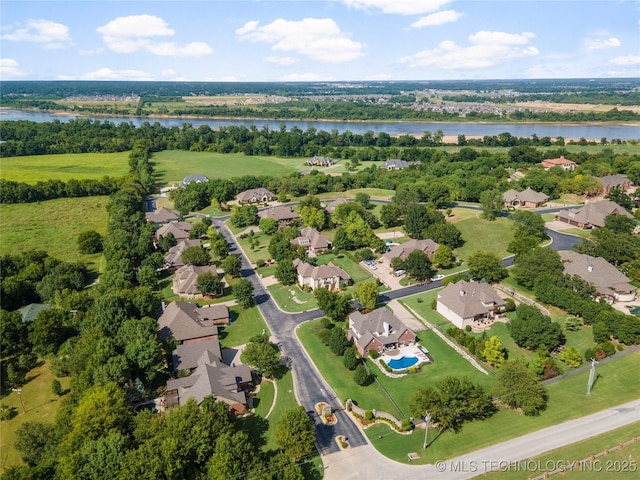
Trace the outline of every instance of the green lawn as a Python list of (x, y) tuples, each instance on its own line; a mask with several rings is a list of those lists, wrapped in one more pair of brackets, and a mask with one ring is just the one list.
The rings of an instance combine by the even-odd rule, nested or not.
[(50, 200), (36, 203), (16, 204), (0, 204), (0, 255), (13, 254), (38, 249), (47, 251), (50, 255), (64, 261), (80, 261), (93, 264), (97, 270), (102, 254), (87, 255), (79, 254), (77, 246), (77, 236), (84, 230), (93, 230), (105, 235), (108, 218), (106, 209), (109, 199), (106, 195), (96, 197), (69, 198)]
[(275, 428), (285, 410), (298, 407), (299, 405), (294, 395), (292, 374), (290, 370), (285, 370), (285, 372), (281, 378), (277, 379), (277, 396), (275, 406), (268, 419), (269, 424), (269, 428), (267, 432), (267, 449), (276, 449), (277, 445), (275, 439)]
[(255, 414), (265, 418), (270, 409), (273, 404), (274, 399), (275, 395), (275, 391), (274, 384), (270, 381), (263, 380), (260, 384), (260, 390), (253, 400), (255, 410)]
[(246, 175), (267, 175), (276, 177), (289, 175), (305, 168), (304, 163), (307, 159), (289, 159), (266, 156), (249, 156), (242, 154), (224, 154), (212, 152), (198, 152), (171, 150), (154, 153), (153, 158), (154, 168), (161, 184), (180, 181), (189, 174), (200, 173), (210, 178), (231, 178)]
[[(589, 457), (600, 453), (607, 449), (611, 449), (629, 441), (638, 436), (640, 429), (640, 423), (635, 423), (550, 452), (533, 458), (531, 463), (527, 462), (526, 465), (542, 466), (545, 470), (549, 471), (560, 466), (570, 464), (574, 461), (578, 462), (571, 471), (556, 475), (552, 477), (568, 480), (598, 480), (606, 476), (618, 479), (637, 479), (640, 468), (640, 440), (632, 444), (590, 461)], [(520, 480), (523, 473), (514, 471), (499, 471), (485, 474), (478, 478), (506, 480)], [(545, 473), (543, 471), (527, 472), (532, 476)], [(606, 471), (607, 467), (613, 468), (610, 472)], [(633, 465), (635, 460), (635, 470)]]
[(335, 265), (343, 269), (352, 279), (356, 283), (357, 283), (369, 280), (373, 277), (365, 270), (361, 267), (359, 263), (346, 254), (342, 253), (327, 253), (317, 257), (316, 260), (318, 265), (325, 265), (331, 262)]
[(628, 356), (620, 358), (599, 367), (597, 380), (590, 396), (585, 395), (588, 376), (588, 371), (548, 386), (549, 400), (546, 410), (539, 417), (527, 417), (515, 411), (502, 409), (488, 420), (468, 423), (459, 434), (448, 432), (440, 434), (434, 429), (430, 431), (429, 447), (425, 454), (422, 449), (423, 435), (397, 435), (384, 425), (377, 425), (365, 431), (372, 444), (384, 455), (399, 462), (408, 463), (407, 452), (419, 452), (420, 458), (412, 463), (425, 464), (457, 456), (575, 418), (630, 401), (640, 396), (640, 382), (629, 381), (640, 376), (640, 352), (636, 352)]
[(233, 306), (229, 308), (232, 320), (232, 324), (226, 327), (219, 335), (222, 347), (232, 347), (242, 345), (247, 343), (251, 337), (261, 334), (263, 331), (270, 332), (256, 305), (246, 310), (239, 306)]
[(129, 170), (128, 158), (129, 151), (113, 153), (89, 153), (67, 154), (22, 156), (2, 158), (2, 167), (0, 171), (0, 177), (7, 180), (34, 184), (39, 181), (46, 180), (54, 180), (67, 181), (71, 179), (99, 179), (105, 176), (116, 177), (126, 175)]
[(266, 287), (273, 299), (283, 311), (297, 313), (315, 309), (318, 308), (317, 301), (312, 293), (305, 292), (296, 284), (288, 286), (277, 284)]
[[(254, 233), (254, 246), (257, 240), (259, 243), (257, 247), (251, 248), (248, 237), (242, 238), (236, 235), (236, 240), (252, 264), (256, 264), (259, 260), (265, 261), (271, 258), (268, 248), (271, 237), (261, 232)], [(239, 232), (242, 231), (247, 227), (244, 227), (233, 234), (235, 235)]]
[(500, 217), (490, 221), (480, 218), (480, 211), (455, 208), (457, 209), (453, 209), (454, 216), (449, 219), (461, 231), (462, 237), (465, 243), (462, 247), (458, 248), (455, 252), (459, 259), (466, 261), (472, 254), (478, 251), (489, 252), (493, 252), (501, 258), (508, 256), (507, 247), (513, 237), (512, 224), (508, 219)]
[[(355, 198), (356, 193), (366, 193), (373, 199), (377, 198), (382, 199), (391, 199), (395, 194), (395, 190), (376, 188), (370, 187), (372, 188), (362, 188), (347, 190), (343, 192), (328, 192), (315, 195), (315, 196), (324, 201), (340, 198)], [(304, 198), (303, 196), (298, 199)]]
[[(0, 428), (0, 450), (2, 454), (2, 460), (0, 464), (0, 473), (5, 468), (15, 465), (21, 465), (22, 461), (18, 451), (13, 448), (16, 430), (27, 421), (44, 422), (53, 423), (57, 412), (65, 398), (52, 394), (51, 383), (56, 377), (51, 373), (48, 362), (41, 362), (41, 364), (29, 372), (27, 376), (28, 381), (21, 389), (21, 396), (27, 413), (23, 412), (22, 407), (16, 393), (10, 393), (0, 398), (0, 403), (16, 408), (18, 413), (12, 420), (2, 421)], [(70, 377), (59, 379), (64, 390), (69, 389)]]

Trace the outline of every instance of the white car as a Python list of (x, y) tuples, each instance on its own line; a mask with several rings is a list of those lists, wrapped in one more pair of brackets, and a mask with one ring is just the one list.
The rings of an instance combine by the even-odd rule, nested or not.
[(370, 269), (375, 270), (377, 270), (377, 268), (375, 264), (371, 264), (370, 266), (369, 264)]
[(445, 275), (439, 274), (430, 279), (432, 280), (430, 281), (436, 281), (441, 280), (445, 278)]

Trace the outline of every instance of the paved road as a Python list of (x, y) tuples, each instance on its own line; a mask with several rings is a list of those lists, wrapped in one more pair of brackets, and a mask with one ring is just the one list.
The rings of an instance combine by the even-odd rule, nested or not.
[(520, 478), (534, 477), (543, 474), (548, 465), (522, 461), (566, 445), (607, 432), (631, 423), (640, 422), (640, 399), (590, 415), (556, 425), (504, 442), (451, 459), (431, 465), (415, 466), (400, 464), (384, 457), (369, 445), (329, 455), (323, 458), (325, 465), (324, 480), (374, 479), (383, 478), (410, 480), (437, 479), (442, 480), (456, 480), (472, 478), (492, 470), (503, 471), (517, 471), (521, 473)]

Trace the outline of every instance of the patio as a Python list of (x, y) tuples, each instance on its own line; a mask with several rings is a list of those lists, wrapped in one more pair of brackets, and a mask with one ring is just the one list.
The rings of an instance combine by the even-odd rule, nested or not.
[(418, 366), (423, 364), (433, 362), (427, 350), (419, 345), (415, 345), (411, 346), (402, 346), (395, 349), (384, 351), (374, 363), (378, 364), (379, 368), (388, 376), (395, 378), (403, 376), (405, 374), (400, 372), (407, 369), (400, 369), (393, 372), (389, 372), (381, 366), (378, 362), (383, 362), (388, 365), (388, 362), (392, 360), (399, 360), (405, 357), (415, 357), (419, 360), (411, 366)]

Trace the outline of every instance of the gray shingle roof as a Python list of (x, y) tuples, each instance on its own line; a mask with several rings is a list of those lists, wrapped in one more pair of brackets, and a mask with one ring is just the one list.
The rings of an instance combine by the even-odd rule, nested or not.
[(258, 214), (259, 218), (272, 218), (279, 221), (295, 219), (301, 217), (297, 212), (293, 211), (291, 207), (282, 205), (268, 208), (259, 212)]
[(175, 371), (196, 368), (200, 359), (205, 352), (209, 352), (211, 360), (221, 361), (222, 356), (219, 342), (217, 337), (210, 340), (206, 340), (178, 345), (172, 354), (173, 360), (173, 367)]
[(384, 344), (393, 343), (397, 342), (402, 334), (409, 329), (389, 310), (383, 307), (364, 314), (358, 311), (352, 312), (349, 317), (355, 331), (359, 334), (360, 338), (354, 337), (357, 343), (364, 348), (375, 337)]
[(479, 283), (472, 281), (469, 282), (462, 280), (456, 283), (451, 283), (444, 288), (438, 295), (438, 301), (460, 317), (464, 319), (488, 312), (493, 311), (495, 307), (501, 307), (505, 305), (505, 302), (489, 284)]
[(530, 187), (521, 192), (511, 189), (507, 191), (503, 194), (503, 198), (505, 202), (511, 203), (518, 199), (520, 202), (543, 203), (549, 200), (549, 196), (543, 193), (534, 191)]
[(330, 243), (328, 239), (317, 230), (313, 228), (309, 227), (305, 227), (300, 231), (300, 236), (290, 241), (296, 245), (300, 245), (306, 248), (311, 247), (315, 249), (327, 249)]
[(228, 318), (228, 308), (224, 305), (215, 305), (211, 307), (198, 307), (197, 305), (184, 302), (171, 302), (163, 311), (158, 320), (158, 332), (161, 339), (173, 338), (181, 342), (204, 337), (218, 335), (218, 328), (215, 323), (225, 317)]
[(171, 222), (179, 220), (179, 214), (176, 210), (171, 210), (163, 206), (156, 210), (152, 212), (146, 212), (145, 216), (146, 216), (147, 221), (158, 224)]
[(274, 194), (265, 188), (260, 187), (260, 188), (246, 190), (237, 194), (236, 199), (241, 202), (256, 201), (262, 201), (263, 199), (270, 200), (276, 198)]
[(630, 283), (630, 279), (602, 257), (595, 257), (575, 252), (560, 252), (560, 256), (564, 264), (564, 273), (570, 275), (576, 275), (595, 287), (599, 294), (611, 296), (615, 293), (629, 293), (633, 292), (637, 289)]
[(403, 169), (407, 168), (411, 165), (410, 162), (404, 160), (396, 159), (387, 159), (381, 166), (381, 168), (394, 169)]
[(352, 279), (343, 269), (330, 262), (325, 265), (318, 266), (314, 266), (299, 259), (295, 259), (293, 262), (298, 274), (305, 278), (312, 278), (313, 280), (333, 278), (334, 277), (339, 277), (343, 282)]
[(390, 251), (384, 254), (383, 258), (390, 262), (392, 258), (399, 257), (405, 259), (409, 254), (415, 250), (421, 250), (431, 257), (435, 252), (439, 246), (439, 244), (430, 239), (419, 240), (414, 239), (402, 244), (393, 246)]
[(193, 295), (201, 293), (197, 288), (197, 279), (199, 275), (206, 272), (210, 272), (217, 276), (217, 267), (213, 265), (198, 266), (192, 265), (186, 265), (181, 267), (175, 272), (174, 283), (177, 293)]
[(557, 215), (559, 220), (567, 221), (600, 227), (604, 227), (606, 216), (613, 214), (623, 215), (629, 218), (634, 218), (629, 212), (615, 202), (608, 200), (600, 200), (602, 201), (588, 203), (581, 207), (573, 209), (561, 210)]

